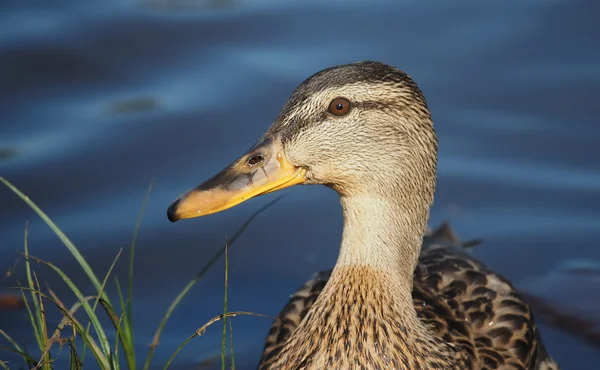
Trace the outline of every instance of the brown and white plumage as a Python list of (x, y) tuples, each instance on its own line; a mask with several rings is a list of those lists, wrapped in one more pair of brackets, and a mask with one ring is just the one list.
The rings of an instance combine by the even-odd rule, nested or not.
[[(473, 362), (464, 368), (485, 369), (526, 369), (555, 370), (559, 368), (546, 351), (527, 305), (507, 280), (489, 270), (462, 249), (471, 246), (473, 242), (462, 243), (445, 223), (424, 238), (423, 246), (414, 278), (413, 303), (419, 319), (441, 338), (456, 342), (464, 341), (464, 352), (473, 353)], [(332, 270), (317, 273), (299, 289), (295, 292), (272, 325), (267, 337), (259, 369), (269, 369), (272, 360), (282, 348), (311, 308), (329, 279)], [(336, 364), (326, 368), (344, 368)], [(314, 343), (318, 345), (323, 339), (315, 339)], [(365, 324), (365, 330), (371, 329)]]
[(436, 185), (437, 139), (425, 98), (413, 80), (400, 70), (377, 62), (361, 62), (323, 70), (304, 81), (292, 95), (273, 124), (255, 146), (219, 174), (181, 196), (169, 207), (168, 216), (171, 221), (219, 212), (253, 197), (300, 183), (327, 185), (339, 194), (344, 217), (344, 227), (338, 260), (332, 271), (318, 274), (294, 295), (271, 329), (259, 368), (263, 370), (370, 369), (424, 370), (429, 369), (558, 369), (542, 345), (529, 308), (508, 281), (487, 269), (454, 243), (435, 238), (423, 240)]

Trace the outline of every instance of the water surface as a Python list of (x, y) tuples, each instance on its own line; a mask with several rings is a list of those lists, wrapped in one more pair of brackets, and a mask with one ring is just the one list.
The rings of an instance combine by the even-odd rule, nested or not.
[[(97, 272), (106, 271), (118, 250), (129, 244), (144, 193), (152, 178), (156, 179), (141, 229), (135, 265), (135, 324), (140, 354), (144, 355), (158, 321), (177, 293), (246, 219), (275, 196), (265, 196), (211, 217), (172, 224), (166, 220), (166, 208), (176, 196), (215, 173), (252, 145), (268, 127), (293, 89), (310, 74), (332, 65), (368, 59), (383, 61), (406, 70), (423, 89), (433, 114), (440, 142), (439, 181), (431, 225), (448, 219), (463, 238), (482, 238), (486, 243), (473, 252), (487, 264), (516, 283), (547, 273), (568, 259), (600, 260), (600, 191), (600, 127), (596, 121), (600, 89), (599, 6), (595, 1), (511, 1), (493, 4), (472, 1), (383, 3), (336, 2), (326, 5), (316, 2), (168, 1), (61, 1), (29, 3), (5, 0), (0, 10), (0, 173), (29, 195), (74, 241)], [(260, 215), (232, 247), (229, 257), (230, 309), (276, 315), (291, 293), (315, 271), (334, 265), (343, 222), (336, 193), (321, 187), (299, 187), (285, 191), (288, 196)], [(70, 254), (39, 218), (8, 190), (0, 187), (0, 269), (11, 268), (22, 249), (25, 220), (30, 220), (30, 253), (57, 264), (83, 285), (86, 281)], [(193, 331), (222, 310), (223, 266), (220, 261), (190, 293), (168, 324), (156, 358), (157, 367)], [(547, 346), (564, 369), (597, 369), (600, 351), (583, 340), (541, 323)], [(270, 320), (243, 316), (233, 321), (238, 368), (252, 368), (258, 359)], [(179, 354), (182, 365), (203, 360), (220, 353), (220, 327), (213, 327)], [(0, 327), (23, 341), (33, 342), (24, 313), (2, 312)], [(61, 295), (68, 291), (55, 275), (39, 267), (39, 277)], [(23, 279), (21, 260), (13, 277), (0, 280), (2, 287)], [(123, 258), (115, 273), (124, 279), (127, 267)]]

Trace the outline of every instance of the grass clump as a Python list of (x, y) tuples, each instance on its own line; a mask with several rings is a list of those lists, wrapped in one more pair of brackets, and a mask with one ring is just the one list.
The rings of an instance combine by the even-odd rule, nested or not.
[[(138, 369), (138, 354), (134, 351), (133, 298), (134, 253), (142, 217), (152, 189), (153, 181), (148, 188), (135, 227), (129, 250), (128, 276), (126, 290), (122, 290), (119, 280), (115, 279), (116, 288), (118, 293), (118, 302), (113, 303), (106, 293), (106, 287), (114, 267), (124, 251), (120, 249), (105, 275), (100, 278), (92, 269), (75, 245), (39, 207), (6, 179), (0, 176), (0, 181), (27, 204), (51, 229), (58, 237), (76, 260), (95, 289), (91, 295), (87, 295), (56, 265), (32, 256), (29, 252), (27, 223), (25, 227), (23, 256), (25, 260), (26, 284), (14, 288), (19, 290), (28, 316), (40, 356), (33, 356), (25, 347), (21, 346), (7, 333), (0, 329), (0, 336), (5, 338), (10, 345), (0, 349), (14, 353), (21, 357), (27, 367), (46, 370), (55, 369), (55, 361), (66, 346), (68, 353), (70, 370), (82, 369), (86, 361), (90, 361), (86, 355), (89, 350), (93, 358), (93, 362), (103, 370), (118, 370), (124, 367), (130, 370)], [(203, 334), (208, 326), (222, 319), (223, 325), (221, 356), (222, 369), (225, 370), (228, 355), (231, 369), (235, 369), (233, 350), (231, 321), (226, 319), (239, 315), (259, 315), (249, 312), (228, 312), (228, 265), (227, 250), (243, 232), (256, 216), (281, 198), (277, 198), (254, 213), (187, 284), (175, 298), (160, 321), (141, 368), (148, 370), (166, 324), (178, 305), (191, 289), (214, 264), (225, 253), (225, 285), (224, 312), (197, 330), (178, 347), (163, 368), (168, 368), (182, 348), (192, 339)], [(60, 276), (70, 289), (76, 298), (76, 303), (68, 308), (50, 288), (43, 290), (32, 266), (33, 262), (47, 267)], [(55, 305), (62, 314), (61, 322), (54, 328), (50, 328), (46, 319), (45, 304)], [(108, 328), (102, 325), (101, 314), (109, 318), (109, 324), (116, 332), (116, 338), (112, 344), (109, 339), (107, 333)], [(79, 310), (84, 310), (85, 318), (84, 323), (75, 317)], [(9, 369), (8, 364), (0, 359), (0, 369)], [(228, 331), (230, 335), (228, 347), (227, 338)]]

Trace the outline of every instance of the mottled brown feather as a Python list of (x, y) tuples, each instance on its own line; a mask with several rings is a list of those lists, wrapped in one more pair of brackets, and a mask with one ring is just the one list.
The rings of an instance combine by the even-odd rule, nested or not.
[[(516, 290), (505, 278), (489, 270), (481, 263), (466, 253), (455, 234), (444, 232), (438, 227), (431, 236), (425, 237), (422, 250), (414, 277), (413, 301), (418, 317), (436, 337), (458, 346), (456, 355), (466, 357), (465, 369), (514, 369), (557, 370), (558, 366), (547, 353), (537, 330), (529, 307)], [(285, 346), (291, 335), (306, 316), (330, 277), (331, 270), (316, 273), (309, 281), (296, 291), (273, 324), (268, 335), (259, 367), (260, 370), (273, 369), (273, 360)], [(370, 334), (378, 331), (382, 336), (394, 336), (393, 328), (382, 327), (387, 329), (369, 330)], [(285, 369), (304, 369), (308, 364), (298, 363)], [(342, 361), (338, 359), (327, 368), (350, 368), (339, 366)], [(424, 369), (435, 368), (413, 363), (411, 369)], [(405, 360), (407, 364), (411, 361), (410, 353), (405, 353)], [(365, 358), (355, 367), (364, 369)], [(315, 346), (324, 345), (320, 340)], [(367, 319), (362, 325), (369, 325)], [(403, 346), (399, 351), (407, 350)]]

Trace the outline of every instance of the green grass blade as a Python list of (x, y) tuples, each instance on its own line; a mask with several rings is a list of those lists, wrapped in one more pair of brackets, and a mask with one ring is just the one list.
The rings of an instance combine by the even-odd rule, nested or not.
[[(130, 355), (134, 353), (133, 343), (130, 343), (122, 340), (122, 330), (121, 323), (125, 315), (124, 311), (119, 318), (117, 314), (112, 307), (108, 305), (105, 301), (101, 300), (101, 304), (105, 310), (107, 315), (110, 319), (112, 324), (115, 329), (117, 334), (117, 338), (121, 338), (121, 342), (126, 356)], [(118, 342), (115, 348), (115, 362), (116, 360), (116, 349), (118, 349)], [(128, 366), (130, 366), (130, 363), (128, 359)], [(130, 368), (134, 370), (136, 369)]]
[(135, 227), (132, 239), (130, 246), (129, 273), (128, 290), (128, 295), (129, 303), (127, 306), (127, 315), (130, 323), (132, 323), (132, 306), (131, 301), (133, 294), (133, 276), (135, 247), (137, 242), (138, 235), (145, 209), (148, 203), (149, 199), (154, 183), (155, 179), (152, 179), (149, 185), (144, 198), (142, 205)]
[[(31, 307), (27, 298), (23, 290), (20, 293), (25, 306), (28, 314), (28, 317), (32, 326), (34, 330), (34, 335), (37, 341), (38, 333), (37, 328), (35, 320)], [(17, 281), (17, 285), (18, 287), (22, 287), (20, 281)]]
[[(40, 361), (42, 364), (45, 370), (51, 370), (50, 354), (46, 349), (49, 345), (48, 331), (44, 306), (42, 296), (38, 293), (39, 315), (37, 315), (41, 318), (40, 329), (42, 336), (43, 342), (45, 343), (42, 358)], [(37, 292), (42, 292), (41, 291), (41, 287), (34, 270), (33, 275), (37, 288)]]
[(119, 326), (116, 333), (114, 348), (114, 357), (118, 363), (119, 361), (119, 355), (120, 357), (119, 348), (119, 340), (121, 339), (121, 335), (120, 330), (121, 321), (119, 321)]
[[(121, 247), (118, 252), (110, 266), (102, 282), (99, 294), (95, 299), (92, 309), (95, 312), (100, 299), (101, 294), (105, 291), (106, 284), (123, 250)], [(84, 362), (86, 350), (86, 346), (84, 345), (81, 352), (81, 362)], [(89, 330), (92, 322), (88, 322), (86, 326), (86, 333), (89, 334)]]
[(125, 338), (129, 343), (129, 338), (130, 332), (128, 331), (132, 328), (128, 325), (127, 320), (126, 310), (127, 302), (124, 300), (121, 287), (119, 281), (116, 279), (115, 281), (119, 298), (121, 309), (123, 313), (122, 320), (120, 324), (122, 327), (122, 335), (126, 337)]
[(25, 362), (28, 367), (31, 367), (31, 365), (35, 366), (36, 362), (30, 357), (30, 355), (25, 352), (11, 336), (7, 334), (4, 330), (0, 329), (0, 336), (3, 336), (6, 340), (12, 344), (14, 348), (21, 356)]
[(80, 359), (77, 353), (76, 346), (70, 341), (69, 340), (70, 356), (70, 370), (82, 370), (82, 363), (83, 363)]
[[(115, 277), (115, 283), (117, 290), (120, 305), (121, 309), (121, 314), (116, 331), (117, 329), (117, 337), (115, 341), (116, 345), (115, 348), (118, 349), (118, 345), (119, 341), (124, 345), (127, 343), (131, 343), (131, 340), (129, 338), (130, 333), (129, 332), (130, 327), (126, 323), (127, 319), (126, 310), (126, 303), (124, 300), (121, 287), (118, 279)], [(129, 370), (134, 370), (133, 368)]]
[[(63, 303), (54, 292), (48, 288), (50, 297), (54, 300), (54, 304), (58, 305), (59, 309), (64, 312), (68, 312), (69, 316), (65, 315), (56, 328), (46, 347), (46, 351), (50, 351), (51, 344), (56, 342), (61, 339), (61, 334), (64, 329), (67, 325), (71, 325), (70, 322), (69, 317), (74, 317), (78, 309), (82, 307), (81, 303), (77, 302), (68, 310)], [(75, 328), (72, 325), (73, 331), (73, 336), (72, 340), (68, 340), (69, 346), (75, 348), (76, 332)], [(86, 301), (96, 299), (96, 297), (90, 296), (84, 298)], [(89, 336), (89, 331), (86, 327), (85, 336)], [(80, 363), (82, 362), (78, 355), (76, 360)], [(79, 366), (83, 366), (82, 364)]]
[[(170, 305), (158, 326), (149, 350), (143, 369), (148, 370), (154, 353), (160, 342), (160, 337), (165, 326), (171, 315), (182, 299), (186, 296), (189, 291), (212, 266), (220, 257), (224, 252), (225, 247), (222, 247), (210, 260), (181, 291)], [(231, 246), (257, 216), (283, 198), (283, 196), (280, 196), (271, 201), (251, 215), (245, 222), (236, 232), (229, 242), (229, 246)]]
[(24, 358), (27, 363), (33, 364), (33, 367), (37, 366), (37, 362), (26, 352), (15, 348), (12, 348), (0, 346), (0, 350), (12, 352), (17, 354)]
[[(72, 254), (82, 268), (98, 292), (100, 291), (101, 283), (85, 259), (71, 241), (45, 213), (32, 201), (12, 184), (7, 180), (0, 176), (0, 181), (25, 202), (31, 208), (35, 211), (38, 215), (52, 230), (59, 238)], [(108, 297), (104, 292), (100, 297), (110, 302)]]
[(189, 342), (199, 334), (195, 333), (194, 334), (187, 338), (175, 351), (169, 359), (165, 365), (164, 370), (167, 370), (171, 364), (174, 359), (181, 350)]
[(7, 334), (4, 330), (0, 329), (0, 336), (2, 336), (15, 347), (16, 350), (22, 351), (21, 347), (18, 344), (11, 336)]
[(228, 301), (228, 243), (226, 239), (225, 246), (225, 252), (224, 250), (225, 262), (224, 297), (223, 325), (222, 334), (221, 362), (221, 366), (222, 370), (225, 370), (226, 351), (227, 339), (227, 323)]
[(133, 315), (132, 311), (133, 293), (133, 278), (134, 262), (135, 248), (142, 220), (154, 183), (155, 179), (152, 179), (147, 189), (135, 227), (134, 232), (130, 246), (128, 288), (128, 300), (126, 306), (126, 313), (127, 319), (124, 323), (128, 328), (128, 336), (126, 337), (129, 344), (123, 347), (126, 357), (128, 363), (129, 369), (133, 370), (137, 369), (135, 353), (133, 350), (134, 335), (133, 326)]
[[(71, 241), (45, 213), (32, 201), (7, 180), (0, 176), (0, 181), (34, 210), (59, 238), (75, 258), (86, 274), (94, 286), (98, 293), (98, 297), (103, 299), (110, 304), (110, 300), (108, 296), (105, 292), (97, 277), (85, 259)], [(43, 334), (41, 326), (44, 321), (39, 315), (40, 310), (37, 306), (35, 297), (32, 296), (35, 307), (33, 311), (37, 320), (37, 332), (36, 339), (41, 350), (43, 351), (44, 345), (42, 338)], [(110, 356), (110, 348), (106, 343), (105, 336), (101, 327), (95, 327), (104, 352)], [(89, 310), (90, 306), (86, 303), (84, 306), (89, 315)], [(29, 280), (29, 287), (34, 288), (30, 278)], [(63, 275), (63, 281), (65, 276)], [(73, 283), (72, 287), (75, 287)], [(90, 318), (94, 316), (93, 314)]]
[[(25, 287), (18, 287), (17, 289), (34, 292), (43, 298), (51, 302), (63, 313), (77, 333), (79, 333), (86, 344), (90, 348), (102, 370), (107, 370), (111, 368), (101, 349), (96, 343), (94, 339), (91, 335), (85, 335), (85, 328), (70, 312), (64, 309), (63, 305), (41, 291)], [(78, 303), (83, 306), (83, 302), (90, 299), (86, 297)]]
[(116, 285), (120, 303), (122, 311), (122, 314), (118, 322), (117, 332), (119, 336), (128, 364), (130, 370), (135, 370), (135, 362), (131, 360), (135, 357), (133, 335), (133, 328), (128, 320), (126, 312), (126, 308), (129, 303), (129, 299), (126, 301), (124, 301), (122, 290), (117, 279), (116, 281)]
[(232, 325), (232, 321), (230, 318), (229, 323), (230, 343), (231, 364), (231, 369), (234, 370), (235, 370), (235, 359), (234, 355), (233, 336)]
[(236, 311), (232, 312), (228, 312), (227, 314), (222, 314), (213, 318), (201, 327), (193, 334), (184, 341), (175, 351), (171, 356), (168, 361), (163, 370), (167, 370), (170, 365), (179, 352), (193, 339), (204, 334), (207, 328), (216, 322), (225, 318), (229, 318), (243, 315), (248, 316), (255, 316), (268, 318), (273, 319), (275, 318), (273, 317), (252, 312), (240, 311)]
[[(117, 336), (116, 334), (114, 349), (115, 355), (116, 360), (118, 361), (119, 351), (119, 340), (123, 340), (122, 335), (123, 335), (122, 330), (122, 322), (126, 313), (126, 312), (122, 310), (122, 312), (118, 320), (116, 328), (117, 332)], [(120, 300), (122, 300), (122, 297), (120, 297)], [(133, 343), (130, 344), (133, 346)], [(134, 370), (136, 369), (131, 369)]]
[[(94, 303), (93, 310), (94, 308), (94, 312), (99, 302), (101, 304), (111, 319), (113, 315), (116, 315), (114, 308), (111, 303), (101, 298), (101, 295), (99, 294)], [(123, 250), (121, 247), (109, 269), (106, 274), (102, 284), (102, 291), (103, 293), (106, 284)], [(111, 355), (113, 363), (113, 368), (118, 370), (118, 355), (117, 351), (118, 347), (115, 347)], [(114, 328), (118, 330), (117, 326)], [(133, 350), (129, 351), (133, 353)], [(130, 365), (130, 369), (133, 369)], [(117, 338), (119, 337), (117, 333)], [(135, 361), (134, 364), (135, 367)]]
[[(23, 301), (25, 305), (31, 325), (33, 329), (35, 338), (37, 343), (38, 337), (39, 337), (39, 333), (35, 319), (36, 320), (34, 316), (24, 290), (20, 290), (20, 293), (23, 299)], [(18, 286), (18, 289), (22, 287), (20, 283), (21, 282), (17, 282)], [(30, 368), (36, 366), (30, 366), (33, 364), (28, 364)]]
[(106, 335), (98, 317), (79, 289), (63, 271), (52, 263), (40, 259), (29, 255), (25, 255), (26, 258), (30, 258), (39, 263), (48, 267), (58, 274), (75, 295), (81, 304), (92, 323), (98, 337), (101, 348), (106, 358), (111, 358), (111, 349)]
[[(23, 358), (28, 368), (32, 368), (37, 366), (37, 362), (30, 357), (30, 355), (28, 355), (26, 350), (21, 348), (16, 341), (12, 340), (12, 338), (6, 333), (0, 329), (0, 334), (2, 334), (17, 350), (27, 354), (27, 358)], [(21, 294), (24, 300), (25, 304), (29, 311), (30, 311), (27, 301), (25, 298), (25, 294), (23, 290), (21, 290)], [(35, 325), (31, 311), (29, 314), (32, 326)]]
[[(34, 320), (32, 320), (32, 327), (34, 331), (35, 336), (40, 352), (44, 352), (45, 344), (42, 332), (42, 318), (41, 316), (42, 312), (39, 306), (36, 294), (32, 291), (30, 295), (33, 303), (33, 312), (36, 314), (31, 316)], [(26, 259), (25, 262), (26, 275), (28, 287), (32, 289), (36, 289), (33, 281), (30, 261)], [(24, 248), (25, 254), (28, 254), (28, 226), (29, 222), (27, 221), (25, 225), (24, 238)]]

